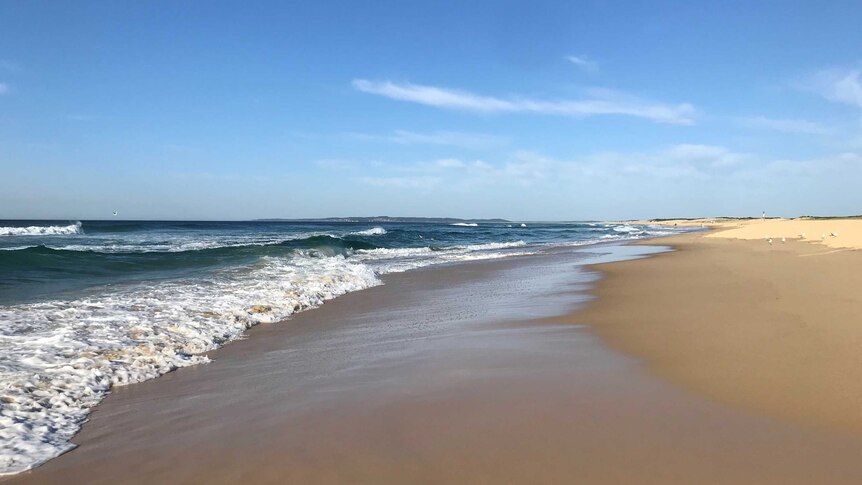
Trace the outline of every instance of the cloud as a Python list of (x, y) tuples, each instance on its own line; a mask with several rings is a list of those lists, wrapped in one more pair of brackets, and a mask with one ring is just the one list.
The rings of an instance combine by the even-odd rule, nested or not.
[(750, 155), (731, 151), (725, 147), (707, 145), (691, 144), (680, 144), (669, 147), (659, 155), (665, 158), (676, 161), (679, 161), (717, 168), (733, 166), (751, 158)]
[(844, 152), (835, 155), (811, 159), (783, 159), (773, 160), (767, 163), (760, 169), (756, 170), (756, 173), (774, 176), (815, 177), (828, 173), (848, 175), (862, 169), (862, 155), (852, 152)]
[(855, 201), (855, 183), (862, 175), (862, 152), (843, 151), (810, 158), (780, 159), (737, 151), (730, 147), (692, 143), (679, 143), (641, 151), (595, 152), (560, 158), (529, 151), (513, 152), (501, 159), (444, 158), (413, 162), (362, 164), (362, 177), (349, 180), (403, 196), (403, 200), (414, 200), (415, 194), (434, 194), (433, 208), (450, 203), (472, 207), (479, 201), (489, 201), (494, 208), (506, 207), (516, 209), (533, 203), (533, 210), (547, 210), (557, 218), (566, 218), (567, 211), (618, 210), (620, 214), (676, 212), (695, 213), (704, 211), (739, 214), (771, 207), (781, 207), (786, 214), (847, 212)]
[(320, 168), (328, 170), (342, 171), (343, 170), (355, 170), (359, 168), (359, 164), (355, 161), (343, 159), (320, 159), (313, 162), (313, 163)]
[(571, 55), (567, 55), (565, 59), (579, 68), (584, 71), (590, 73), (594, 73), (598, 72), (598, 64), (594, 61), (590, 60), (588, 57), (583, 55), (579, 56)]
[(0, 95), (5, 95), (9, 93), (10, 92), (10, 88), (8, 84), (2, 83), (0, 83)]
[(797, 134), (824, 135), (832, 134), (833, 130), (819, 123), (806, 120), (798, 119), (769, 118), (761, 116), (738, 119), (738, 124), (746, 128), (755, 129), (772, 130), (786, 133)]
[(483, 113), (530, 113), (580, 117), (598, 115), (623, 115), (647, 119), (659, 123), (682, 124), (693, 124), (695, 110), (689, 103), (671, 105), (643, 100), (633, 96), (609, 90), (593, 90), (589, 98), (578, 100), (556, 100), (550, 101), (521, 98), (504, 99), (444, 88), (386, 81), (371, 81), (357, 78), (352, 83), (356, 90), (392, 99), (441, 108)]
[(436, 145), (453, 146), (465, 148), (485, 148), (502, 145), (508, 141), (505, 138), (492, 135), (472, 133), (467, 133), (447, 131), (441, 131), (429, 133), (419, 133), (402, 130), (396, 130), (393, 136), (388, 138), (395, 143), (408, 145), (415, 144), (429, 144)]
[(467, 189), (482, 186), (558, 186), (576, 181), (590, 181), (597, 183), (623, 179), (665, 181), (694, 180), (706, 180), (716, 176), (726, 176), (736, 172), (747, 170), (757, 161), (753, 155), (733, 151), (724, 147), (698, 144), (677, 144), (649, 152), (601, 152), (568, 159), (557, 159), (530, 151), (517, 151), (509, 155), (504, 161), (470, 160), (447, 158), (409, 163), (380, 163), (374, 170), (408, 175), (391, 177), (364, 177), (361, 182), (370, 185), (403, 188), (426, 188), (439, 185), (444, 181), (447, 189)]
[(432, 188), (440, 183), (442, 179), (438, 177), (428, 176), (417, 176), (415, 177), (360, 177), (358, 181), (364, 184), (379, 187), (403, 188), (418, 189), (427, 189)]
[(814, 92), (831, 101), (852, 105), (858, 107), (862, 107), (862, 71), (858, 69), (834, 68), (821, 70), (800, 83), (800, 87)]
[(471, 149), (480, 149), (491, 148), (508, 144), (509, 140), (503, 137), (485, 134), (448, 131), (441, 131), (422, 133), (403, 130), (396, 130), (390, 135), (379, 135), (353, 132), (345, 134), (350, 138), (364, 141), (394, 143), (404, 145), (413, 145), (422, 144), (446, 146), (450, 146)]

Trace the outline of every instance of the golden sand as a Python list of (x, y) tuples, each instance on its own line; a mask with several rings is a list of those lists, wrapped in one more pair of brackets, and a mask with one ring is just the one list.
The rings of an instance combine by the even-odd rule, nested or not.
[(791, 219), (774, 218), (766, 219), (715, 219), (706, 218), (702, 219), (667, 220), (657, 224), (684, 227), (701, 227), (718, 229), (706, 237), (751, 240), (758, 240), (766, 242), (770, 239), (776, 244), (793, 240), (821, 244), (831, 248), (850, 249), (862, 249), (862, 219), (811, 219), (807, 218)]
[(597, 304), (575, 318), (588, 324), (614, 347), (642, 359), (652, 370), (672, 381), (716, 399), (767, 415), (803, 424), (862, 436), (862, 252), (827, 249), (817, 244), (802, 244), (796, 241), (765, 243), (762, 239), (765, 232), (775, 238), (798, 231), (838, 231), (838, 237), (826, 240), (830, 246), (841, 240), (849, 245), (858, 240), (862, 221), (767, 221), (722, 224), (727, 230), (666, 238), (678, 251), (643, 260), (611, 264), (600, 267), (607, 277), (599, 283)]

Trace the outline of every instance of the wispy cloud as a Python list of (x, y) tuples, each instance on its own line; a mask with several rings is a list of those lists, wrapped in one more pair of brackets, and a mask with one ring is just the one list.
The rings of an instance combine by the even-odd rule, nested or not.
[(364, 133), (347, 133), (350, 138), (366, 141), (383, 142), (404, 145), (420, 145), (424, 144), (431, 145), (450, 146), (471, 149), (482, 149), (506, 145), (509, 141), (507, 138), (488, 134), (448, 131), (423, 132), (416, 132), (405, 130), (395, 130), (392, 134), (384, 135), (379, 135)]
[(831, 101), (862, 107), (862, 70), (845, 68), (832, 68), (819, 71), (798, 83), (800, 87), (814, 92)]
[(437, 185), (443, 180), (439, 177), (429, 176), (415, 176), (413, 177), (360, 177), (358, 181), (364, 184), (379, 187), (403, 188), (416, 189), (427, 189), (432, 188)]
[(647, 119), (659, 123), (682, 124), (693, 124), (695, 111), (692, 105), (686, 103), (673, 105), (644, 100), (630, 95), (609, 90), (594, 90), (589, 98), (577, 100), (554, 100), (550, 101), (521, 98), (504, 99), (495, 97), (479, 95), (464, 91), (406, 83), (394, 83), (390, 81), (373, 81), (357, 79), (352, 82), (355, 89), (366, 93), (373, 94), (396, 100), (411, 102), (434, 107), (484, 113), (531, 113), (580, 117), (598, 115), (623, 115)]
[(852, 152), (843, 152), (838, 154), (810, 159), (780, 159), (770, 161), (754, 173), (767, 173), (771, 175), (810, 177), (816, 177), (827, 173), (848, 175), (862, 171), (862, 155)]
[(720, 146), (697, 144), (675, 144), (658, 150), (646, 152), (601, 152), (568, 159), (552, 158), (533, 151), (515, 151), (502, 162), (450, 158), (389, 167), (388, 170), (397, 170), (437, 177), (448, 181), (447, 187), (473, 187), (483, 185), (556, 186), (577, 181), (583, 182), (590, 180), (598, 183), (629, 178), (659, 180), (709, 179), (714, 176), (724, 176), (735, 171), (746, 170), (755, 159), (753, 155), (734, 151)]
[(727, 167), (736, 165), (752, 157), (749, 155), (732, 151), (724, 147), (710, 145), (694, 144), (678, 144), (670, 147), (659, 155), (672, 160), (687, 162), (712, 167)]
[(717, 176), (723, 177), (736, 172), (748, 170), (758, 159), (753, 155), (734, 151), (720, 146), (697, 144), (678, 144), (647, 152), (600, 152), (567, 159), (557, 159), (531, 151), (517, 151), (509, 154), (504, 161), (475, 159), (446, 158), (408, 163), (384, 163), (364, 167), (373, 173), (383, 171), (387, 176), (372, 176), (359, 179), (363, 184), (407, 189), (439, 186), (445, 181), (445, 187), (453, 189), (467, 189), (482, 186), (557, 186), (568, 183), (591, 180), (597, 183), (628, 178), (660, 180), (708, 179)]
[(355, 170), (359, 168), (360, 164), (356, 161), (343, 159), (320, 159), (313, 162), (316, 166), (323, 169), (340, 171), (349, 170)]
[(426, 144), (452, 146), (467, 148), (484, 148), (501, 145), (506, 143), (506, 139), (502, 137), (487, 134), (456, 132), (450, 131), (440, 131), (429, 133), (420, 133), (403, 130), (396, 130), (393, 136), (389, 138), (394, 142), (401, 144)]
[(536, 156), (530, 152), (519, 151), (512, 155), (507, 162), (496, 164), (481, 160), (463, 160), (456, 158), (439, 159), (429, 162), (420, 162), (405, 169), (416, 171), (440, 174), (445, 174), (460, 181), (488, 183), (512, 182), (522, 185), (530, 185), (536, 181), (546, 179), (549, 175), (549, 165), (546, 159)]
[(594, 73), (598, 72), (598, 64), (584, 55), (574, 56), (576, 55), (569, 55), (564, 57), (565, 59), (579, 68), (584, 71), (590, 73)]
[(822, 124), (816, 122), (800, 119), (769, 118), (767, 117), (760, 116), (754, 117), (741, 118), (737, 120), (738, 124), (743, 127), (753, 129), (770, 130), (794, 134), (826, 135), (834, 133), (832, 129)]
[[(801, 186), (818, 184), (826, 190), (833, 185), (847, 184), (862, 174), (862, 156), (857, 152), (840, 152), (815, 158), (777, 159), (739, 151), (723, 146), (692, 143), (680, 143), (643, 151), (625, 152), (596, 152), (563, 158), (557, 158), (533, 151), (516, 151), (501, 159), (444, 158), (424, 161), (389, 163), (364, 163), (353, 180), (363, 185), (401, 192), (407, 196), (423, 191), (470, 199), (477, 194), (490, 194), (513, 189), (517, 195), (533, 198), (565, 199), (571, 193), (613, 190), (632, 192), (642, 191), (642, 197), (659, 201), (662, 193), (671, 194), (678, 190), (690, 197), (704, 197), (701, 202), (710, 200), (705, 188), (722, 187), (739, 197), (740, 207), (764, 197), (795, 197)], [(798, 204), (798, 210), (810, 210), (809, 205), (818, 203), (820, 193), (800, 194), (804, 203)], [(848, 198), (853, 195), (844, 191), (838, 197)]]
[(8, 84), (2, 83), (0, 83), (0, 95), (5, 95), (9, 93), (10, 92), (10, 88)]

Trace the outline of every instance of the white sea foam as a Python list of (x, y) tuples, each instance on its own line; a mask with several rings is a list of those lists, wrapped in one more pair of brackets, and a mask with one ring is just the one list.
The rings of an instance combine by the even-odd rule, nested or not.
[(644, 229), (639, 228), (629, 225), (625, 225), (613, 226), (612, 228), (614, 231), (621, 232), (631, 233), (636, 232), (640, 232)]
[(72, 224), (64, 226), (34, 226), (20, 227), (12, 226), (0, 227), (0, 236), (34, 236), (57, 235), (67, 235), (78, 234), (82, 232), (80, 221)]
[(493, 243), (478, 244), (465, 246), (462, 248), (471, 251), (477, 251), (499, 249), (504, 249), (508, 248), (521, 247), (527, 244), (523, 241), (519, 240), (519, 241)]
[(523, 241), (512, 241), (514, 242), (490, 243), (462, 246), (458, 246), (436, 250), (429, 247), (401, 248), (383, 248), (355, 251), (353, 258), (371, 265), (377, 273), (384, 274), (402, 272), (436, 264), (462, 261), (492, 259), (530, 254), (534, 254), (534, 251), (512, 251), (512, 249), (523, 247), (527, 244)]
[(349, 233), (352, 235), (366, 236), (383, 235), (387, 234), (387, 232), (384, 228), (380, 227), (375, 227), (370, 229)]
[(121, 239), (103, 238), (91, 238), (84, 244), (46, 244), (50, 249), (106, 253), (138, 253), (198, 251), (203, 250), (252, 246), (266, 246), (323, 236), (334, 238), (339, 236), (326, 232), (305, 232), (285, 236), (281, 235), (245, 235), (229, 236), (221, 235), (210, 238), (201, 235), (181, 236), (172, 236), (161, 239), (155, 239), (151, 237), (125, 237)]
[(73, 447), (69, 441), (85, 419), (90, 408), (102, 399), (111, 386), (128, 384), (156, 377), (177, 368), (208, 361), (202, 354), (238, 337), (248, 328), (258, 323), (279, 321), (298, 311), (317, 306), (338, 295), (380, 284), (379, 279), (368, 265), (350, 262), (341, 256), (320, 258), (299, 255), (291, 258), (264, 258), (254, 267), (237, 268), (203, 280), (175, 281), (129, 287), (101, 295), (69, 301), (55, 301), (0, 307), (0, 425), (0, 474), (17, 473), (37, 465)]
[(458, 222), (460, 223), (455, 223), (449, 224), (453, 226), (470, 227), (476, 227), (479, 225), (476, 223), (466, 223)]
[(293, 257), (265, 257), (254, 265), (227, 270), (205, 278), (136, 284), (78, 300), (60, 300), (0, 307), (0, 430), (0, 474), (18, 473), (49, 460), (74, 446), (69, 442), (90, 411), (112, 387), (150, 379), (180, 367), (208, 362), (204, 353), (240, 336), (246, 329), (258, 323), (279, 321), (303, 309), (316, 307), (333, 297), (379, 284), (378, 274), (400, 272), (440, 263), (501, 258), (529, 254), (523, 241), (460, 246), (436, 250), (429, 247), (358, 250), (351, 256), (313, 257), (313, 251), (296, 253)]

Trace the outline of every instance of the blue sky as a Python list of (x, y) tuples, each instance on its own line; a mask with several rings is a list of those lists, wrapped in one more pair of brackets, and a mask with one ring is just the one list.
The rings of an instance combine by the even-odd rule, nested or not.
[(154, 2), (68, 2), (8, 1), (0, 3), (0, 218), (109, 218), (115, 209), (125, 218), (224, 219), (374, 215), (489, 217), (554, 220), (720, 215), (857, 214), (862, 206), (862, 4), (856, 2), (500, 2)]

